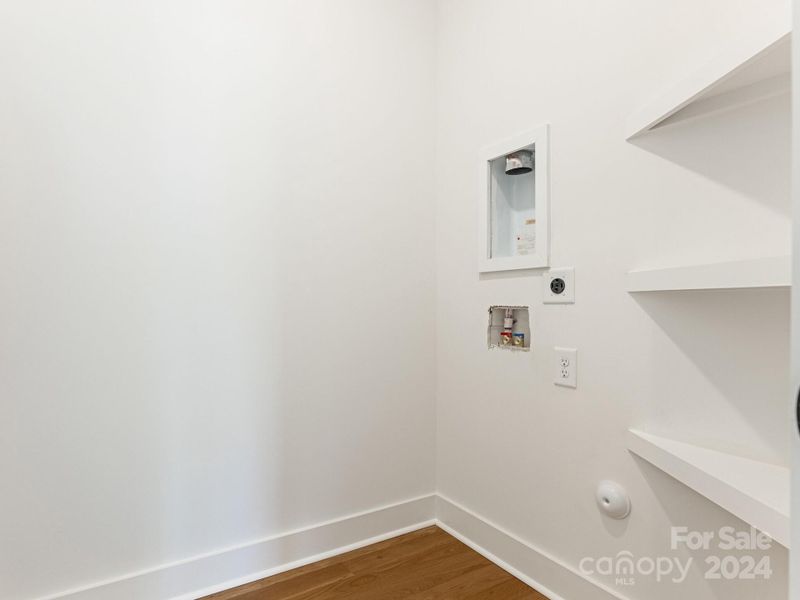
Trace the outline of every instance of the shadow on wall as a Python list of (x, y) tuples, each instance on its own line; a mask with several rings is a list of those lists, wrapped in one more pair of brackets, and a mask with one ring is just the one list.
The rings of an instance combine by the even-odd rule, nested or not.
[(753, 105), (735, 109), (736, 118), (731, 118), (732, 111), (693, 119), (656, 129), (646, 135), (633, 139), (631, 144), (706, 177), (761, 203), (767, 208), (788, 217), (790, 213), (790, 178), (769, 176), (775, 173), (789, 173), (791, 154), (790, 99), (787, 94)]
[[(619, 539), (624, 539), (628, 531), (630, 523), (630, 518), (617, 519), (607, 516), (601, 511), (597, 509), (596, 514), (602, 525), (608, 534), (613, 537)], [(589, 490), (590, 494), (594, 490)]]
[(678, 421), (680, 431), (713, 443), (719, 448), (745, 455), (752, 454), (753, 448), (742, 436), (746, 434), (758, 442), (758, 448), (768, 449), (764, 455), (753, 457), (775, 461), (788, 455), (788, 436), (784, 430), (785, 399), (789, 395), (787, 359), (789, 334), (784, 317), (789, 312), (789, 295), (785, 289), (754, 289), (750, 290), (689, 291), (632, 294), (634, 298), (678, 349), (719, 392), (723, 398), (698, 398), (698, 381), (662, 339), (654, 338), (653, 349), (659, 368), (653, 370), (653, 410), (661, 414), (660, 422)]
[[(690, 550), (680, 543), (676, 549), (671, 548), (671, 529), (666, 529), (653, 539), (651, 547), (658, 555), (680, 560), (684, 566), (691, 557), (691, 565), (687, 579), (705, 588), (703, 596), (720, 600), (784, 600), (788, 595), (788, 583), (786, 575), (788, 571), (788, 551), (776, 542), (772, 542), (770, 550), (729, 550), (720, 548), (719, 530), (724, 527), (732, 527), (737, 532), (750, 532), (750, 526), (728, 512), (721, 509), (700, 495), (639, 457), (633, 456), (634, 461), (672, 527), (682, 527), (690, 531), (715, 533), (707, 549)], [(760, 577), (750, 580), (738, 578), (728, 579), (724, 577), (712, 579), (706, 576), (712, 565), (705, 561), (709, 556), (716, 556), (722, 559), (727, 556), (743, 557), (752, 556), (757, 564), (763, 557), (768, 556), (771, 570), (770, 580), (780, 580), (778, 585), (766, 586)], [(672, 583), (667, 579), (658, 586), (675, 585), (676, 597), (685, 597), (685, 585)], [(647, 578), (642, 578), (641, 586), (646, 585)], [(637, 589), (641, 583), (637, 579)], [(640, 597), (649, 597), (645, 593)]]

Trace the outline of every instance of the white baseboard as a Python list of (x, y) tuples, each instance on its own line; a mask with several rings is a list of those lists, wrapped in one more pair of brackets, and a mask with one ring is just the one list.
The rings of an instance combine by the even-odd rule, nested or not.
[(610, 588), (587, 578), (575, 569), (549, 554), (438, 493), (436, 500), (437, 525), (488, 559), (541, 593), (551, 600), (627, 600)]
[(240, 585), (435, 524), (435, 494), (431, 494), (240, 545), (209, 553), (49, 596), (40, 600), (133, 600), (152, 599), (191, 600)]
[(308, 564), (435, 524), (466, 544), (502, 568), (552, 600), (627, 600), (609, 588), (588, 579), (556, 558), (440, 494), (430, 494), (401, 502), (164, 565), (49, 596), (39, 600), (138, 600), (147, 599), (192, 600)]

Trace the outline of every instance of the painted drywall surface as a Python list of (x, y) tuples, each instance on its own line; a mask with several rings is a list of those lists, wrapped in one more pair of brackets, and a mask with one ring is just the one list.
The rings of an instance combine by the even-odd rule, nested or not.
[[(620, 593), (633, 599), (786, 598), (786, 551), (777, 547), (770, 554), (774, 574), (769, 582), (704, 581), (705, 554), (669, 551), (671, 525), (706, 531), (742, 523), (644, 462), (634, 459), (625, 448), (625, 431), (632, 426), (784, 464), (789, 450), (785, 421), (789, 300), (786, 291), (701, 292), (629, 296), (624, 290), (624, 273), (633, 268), (784, 254), (789, 250), (789, 103), (786, 97), (658, 132), (632, 144), (624, 141), (625, 119), (643, 103), (748, 27), (785, 14), (785, 4), (759, 1), (642, 2), (446, 1), (440, 3), (439, 40), (437, 260), (438, 334), (437, 480), (439, 492), (576, 567), (583, 557), (614, 556), (625, 549), (637, 556), (695, 558), (695, 566), (681, 587), (639, 576), (633, 586), (618, 586)], [(552, 265), (576, 267), (576, 305), (542, 305), (539, 272), (478, 276), (475, 252), (479, 148), (546, 122), (551, 123)], [(518, 354), (486, 351), (483, 334), (486, 307), (502, 303), (531, 305), (532, 353)], [(634, 511), (621, 523), (603, 518), (594, 505), (593, 486), (602, 478), (616, 479), (630, 490)], [(553, 346), (578, 347), (578, 389), (552, 386)]]
[(431, 492), (434, 488), (434, 353), (433, 178), (435, 6), (421, 0), (170, 2), (33, 1), (0, 3), (0, 329), (0, 598), (25, 599), (86, 584)]

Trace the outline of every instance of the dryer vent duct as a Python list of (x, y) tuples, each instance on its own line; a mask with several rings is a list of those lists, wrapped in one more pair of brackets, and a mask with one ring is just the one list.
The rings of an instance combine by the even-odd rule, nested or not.
[(534, 167), (534, 152), (530, 150), (520, 150), (506, 155), (506, 162), (505, 173), (509, 175), (517, 175), (530, 173)]

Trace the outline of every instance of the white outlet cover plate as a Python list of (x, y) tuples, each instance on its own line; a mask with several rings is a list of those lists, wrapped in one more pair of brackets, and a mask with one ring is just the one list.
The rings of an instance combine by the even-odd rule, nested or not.
[(577, 349), (560, 347), (555, 347), (555, 356), (553, 365), (554, 371), (554, 384), (561, 386), (575, 388), (577, 387)]
[[(575, 274), (573, 267), (565, 268), (551, 269), (543, 274), (543, 302), (546, 304), (556, 304), (563, 303), (567, 304), (575, 302)], [(557, 279), (562, 279), (565, 285), (564, 291), (559, 294), (553, 292), (551, 286), (552, 282)]]

